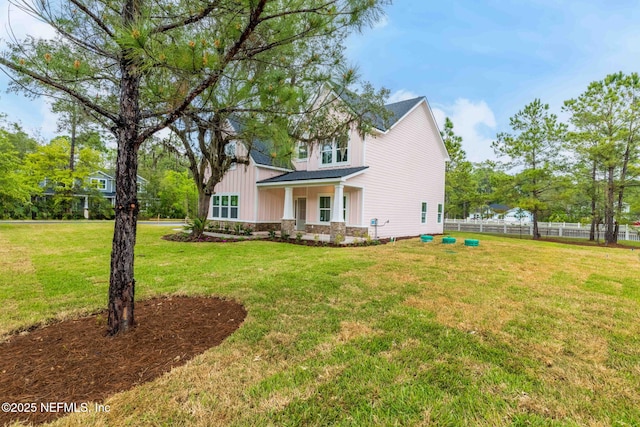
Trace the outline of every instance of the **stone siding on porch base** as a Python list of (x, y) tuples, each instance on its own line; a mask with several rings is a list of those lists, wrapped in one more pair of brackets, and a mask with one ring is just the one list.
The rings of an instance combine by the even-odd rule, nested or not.
[(287, 234), (291, 237), (295, 232), (295, 226), (296, 220), (292, 219), (284, 219), (282, 220), (281, 221), (281, 234)]
[(355, 237), (364, 238), (368, 235), (368, 227), (347, 226), (346, 229), (346, 235)]
[(346, 224), (343, 222), (331, 222), (330, 225), (329, 241), (332, 243), (340, 243), (344, 241), (346, 234)]
[(217, 226), (216, 228), (224, 231), (224, 227), (227, 226), (230, 230), (234, 230), (235, 226), (238, 224), (242, 225), (245, 228), (251, 227), (255, 232), (266, 231), (274, 230), (279, 231), (281, 226), (281, 222), (265, 223), (257, 223), (237, 221), (215, 220), (210, 219), (207, 223), (211, 226)]
[(330, 234), (330, 227), (329, 225), (307, 224), (305, 226), (305, 233), (310, 234)]
[[(307, 234), (331, 234), (331, 225), (307, 224), (306, 223), (304, 232)], [(364, 238), (368, 235), (368, 227), (348, 226), (342, 234), (345, 236), (350, 236)]]

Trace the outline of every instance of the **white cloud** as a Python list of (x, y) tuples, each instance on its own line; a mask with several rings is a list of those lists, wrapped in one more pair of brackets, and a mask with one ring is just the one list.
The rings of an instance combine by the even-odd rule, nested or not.
[(4, 6), (0, 6), (0, 39), (10, 40), (14, 38), (19, 40), (24, 38), (28, 35), (38, 38), (51, 39), (55, 37), (56, 33), (53, 27), (37, 19), (8, 2)]
[(393, 103), (418, 97), (419, 95), (416, 94), (410, 91), (404, 89), (400, 89), (390, 95), (387, 101), (387, 103)]
[(51, 111), (51, 104), (50, 100), (46, 99), (42, 99), (40, 110), (42, 121), (40, 125), (40, 129), (43, 136), (48, 140), (52, 138), (58, 134), (57, 123), (59, 116)]
[(458, 98), (453, 105), (434, 107), (433, 112), (435, 118), (441, 130), (444, 129), (445, 118), (449, 117), (453, 123), (454, 127), (454, 133), (463, 138), (463, 149), (466, 151), (468, 160), (475, 162), (480, 162), (489, 159), (496, 159), (490, 144), (495, 138), (496, 119), (494, 113), (485, 101), (474, 102), (464, 98)]
[(373, 24), (372, 28), (375, 29), (380, 29), (388, 26), (389, 25), (389, 21), (386, 15), (383, 15), (377, 22)]

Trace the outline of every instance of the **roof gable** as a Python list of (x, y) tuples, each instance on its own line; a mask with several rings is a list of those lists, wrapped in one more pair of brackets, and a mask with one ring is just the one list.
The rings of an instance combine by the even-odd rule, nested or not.
[[(252, 160), (258, 165), (270, 167), (282, 168), (282, 165), (274, 164), (274, 159), (271, 155), (270, 145), (260, 139), (254, 139), (251, 144), (249, 154)], [(236, 134), (241, 132), (243, 127), (240, 121), (235, 118), (231, 117), (227, 119), (227, 120), (231, 128)]]
[(385, 108), (390, 112), (390, 120), (387, 127), (381, 117), (375, 117), (375, 127), (380, 130), (387, 131), (393, 127), (418, 105), (422, 101), (426, 98), (422, 96), (385, 105)]

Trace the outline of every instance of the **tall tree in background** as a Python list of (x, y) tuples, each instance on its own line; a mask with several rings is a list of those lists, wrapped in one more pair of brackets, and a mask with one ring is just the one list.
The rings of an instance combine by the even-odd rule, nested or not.
[(114, 134), (118, 149), (116, 164), (116, 209), (110, 273), (108, 330), (113, 335), (134, 326), (134, 250), (139, 207), (136, 184), (139, 148), (143, 142), (181, 117), (195, 99), (209, 89), (221, 85), (225, 74), (240, 62), (256, 57), (263, 52), (314, 32), (327, 43), (334, 43), (333, 34), (358, 28), (365, 23), (377, 18), (384, 0), (292, 0), (285, 2), (262, 0), (63, 0), (13, 0), (19, 7), (56, 29), (58, 37), (52, 40), (29, 38), (8, 43), (8, 50), (0, 56), (0, 66), (14, 77), (18, 85), (30, 91), (47, 95), (74, 99)]
[(445, 120), (444, 130), (440, 132), (450, 157), (450, 161), (446, 164), (445, 197), (445, 211), (448, 217), (452, 216), (466, 218), (472, 205), (477, 200), (476, 189), (477, 185), (472, 178), (473, 165), (466, 158), (466, 153), (462, 148), (462, 138), (454, 133), (454, 126), (452, 121), (447, 117)]
[(69, 100), (62, 98), (55, 101), (52, 106), (52, 111), (58, 115), (58, 131), (68, 136), (70, 147), (68, 168), (72, 171), (75, 169), (75, 163), (78, 150), (86, 146), (106, 153), (106, 147), (95, 123), (91, 118), (84, 110), (81, 104), (74, 100)]
[(635, 73), (628, 75), (617, 73), (606, 76), (604, 80), (591, 83), (585, 92), (577, 98), (566, 101), (563, 109), (571, 114), (570, 121), (575, 129), (572, 135), (573, 146), (578, 154), (591, 165), (591, 177), (592, 235), (595, 224), (599, 219), (597, 205), (599, 173), (603, 173), (605, 178), (604, 207), (605, 243), (617, 243), (618, 223), (614, 219), (622, 214), (625, 191), (629, 180), (637, 177), (638, 171), (636, 164), (640, 150), (640, 77)]
[(31, 145), (36, 142), (29, 138), (24, 138), (25, 135), (17, 135), (4, 129), (0, 129), (0, 217), (25, 218), (28, 210), (24, 208), (29, 204), (31, 195), (34, 191), (38, 191), (38, 187), (29, 182), (25, 173), (24, 158), (29, 151), (27, 146)]
[(538, 219), (541, 211), (546, 208), (545, 199), (545, 193), (552, 189), (554, 172), (560, 164), (560, 155), (566, 129), (565, 124), (558, 123), (556, 115), (548, 113), (549, 105), (541, 103), (540, 99), (536, 99), (510, 118), (510, 125), (515, 134), (499, 133), (496, 140), (491, 144), (497, 156), (505, 156), (510, 159), (508, 163), (509, 167), (522, 169), (515, 176), (515, 183), (522, 195), (518, 202), (520, 207), (532, 211), (533, 215), (533, 238), (537, 239), (541, 238), (538, 228)]
[(68, 166), (71, 145), (67, 137), (56, 137), (48, 144), (38, 146), (34, 152), (27, 155), (25, 159), (25, 169), (24, 176), (34, 190), (32, 194), (39, 194), (45, 191), (47, 201), (41, 200), (34, 205), (34, 214), (50, 215), (56, 218), (73, 218), (83, 215), (82, 210), (77, 209), (78, 198), (77, 194), (85, 194), (85, 186), (89, 174), (100, 168), (101, 160), (101, 152), (90, 148), (85, 148), (78, 150), (75, 169), (71, 170)]

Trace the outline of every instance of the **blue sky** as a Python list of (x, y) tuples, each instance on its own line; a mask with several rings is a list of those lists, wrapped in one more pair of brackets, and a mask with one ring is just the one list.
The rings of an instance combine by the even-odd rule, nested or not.
[[(386, 8), (386, 16), (372, 28), (352, 36), (347, 44), (347, 57), (358, 67), (361, 77), (379, 87), (383, 86), (391, 90), (391, 101), (422, 95), (426, 95), (438, 121), (442, 123), (446, 115), (453, 119), (456, 132), (464, 138), (463, 146), (472, 162), (496, 158), (489, 146), (498, 131), (509, 131), (509, 118), (537, 97), (550, 105), (553, 112), (564, 118), (561, 109), (563, 101), (580, 95), (591, 81), (600, 80), (610, 73), (640, 71), (640, 33), (636, 19), (640, 14), (640, 2), (623, 0), (598, 1), (592, 0), (453, 0), (438, 2), (423, 0), (398, 0)], [(32, 101), (2, 92), (0, 96), (0, 111), (8, 114), (10, 120), (20, 120), (24, 127), (47, 138), (55, 134), (55, 120), (43, 101)], [(50, 34), (47, 28), (24, 17), (13, 7), (11, 11), (11, 21), (17, 33)], [(6, 38), (6, 24), (9, 5), (7, 0), (0, 0), (0, 38)], [(0, 88), (6, 88), (7, 77), (0, 74)]]

